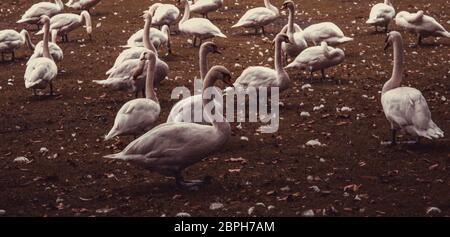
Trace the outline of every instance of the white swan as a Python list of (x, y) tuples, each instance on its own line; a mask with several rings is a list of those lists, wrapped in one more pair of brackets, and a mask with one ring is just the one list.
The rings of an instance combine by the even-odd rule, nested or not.
[(26, 44), (27, 45), (29, 49), (33, 49), (33, 45), (31, 41), (30, 36), (27, 30), (23, 29), (20, 33), (14, 30), (6, 29), (8, 30), (1, 30), (0, 33), (0, 49), (2, 60), (3, 62), (5, 57), (3, 56), (7, 53), (11, 53), (11, 60), (14, 61), (15, 59), (15, 50), (16, 50)]
[[(186, 168), (200, 161), (224, 146), (228, 139), (231, 133), (230, 125), (226, 119), (220, 114), (222, 121), (213, 121), (212, 125), (204, 125), (192, 123), (165, 123), (156, 127), (132, 142), (120, 153), (105, 156), (105, 158), (121, 160), (126, 161), (151, 171), (165, 175), (175, 177), (177, 185), (188, 187), (198, 186), (204, 182), (201, 181), (185, 181), (182, 175), (182, 171)], [(221, 79), (226, 83), (230, 83), (231, 74), (224, 66), (214, 66), (208, 73), (205, 79), (203, 89), (212, 87), (216, 81)], [(207, 105), (210, 101), (204, 98), (203, 105)], [(208, 112), (206, 116), (211, 116)]]
[(302, 29), (300, 27), (296, 28), (294, 24), (294, 19), (295, 7), (293, 1), (288, 0), (283, 3), (282, 9), (288, 9), (289, 11), (288, 28), (287, 26), (286, 33), (289, 38), (289, 43), (282, 43), (282, 49), (284, 53), (287, 60), (288, 55), (289, 57), (294, 58), (298, 56), (302, 51), (308, 47), (307, 43), (304, 37)]
[[(52, 34), (52, 42), (56, 42), (56, 38), (58, 35), (62, 37), (63, 42), (69, 42), (68, 33), (80, 27), (85, 23), (86, 27), (86, 32), (91, 40), (92, 34), (92, 23), (90, 14), (86, 11), (82, 11), (80, 15), (69, 13), (60, 14), (53, 16), (50, 20), (50, 30)], [(40, 30), (37, 35), (44, 33)]]
[(397, 13), (395, 19), (396, 25), (401, 27), (409, 31), (418, 35), (418, 45), (422, 45), (422, 39), (424, 38), (433, 36), (438, 37), (445, 37), (450, 38), (450, 33), (440, 24), (433, 18), (431, 16), (425, 15), (423, 11), (419, 11), (416, 13), (411, 13), (404, 11)]
[(327, 44), (333, 46), (344, 43), (348, 42), (353, 41), (354, 38), (346, 37), (342, 31), (338, 26), (331, 22), (323, 22), (321, 23), (313, 24), (304, 29), (303, 33), (305, 38), (307, 42), (311, 43), (317, 46), (323, 41), (327, 42)]
[(175, 5), (171, 4), (154, 3), (149, 9), (149, 11), (152, 16), (152, 25), (160, 27), (166, 25), (170, 26), (176, 23), (176, 22), (180, 15), (180, 11)]
[[(144, 33), (144, 47), (134, 47), (123, 51), (117, 58), (114, 65), (106, 74), (110, 76), (105, 80), (95, 80), (94, 82), (98, 84), (111, 87), (114, 89), (133, 89), (136, 93), (136, 97), (138, 92), (145, 88), (145, 73), (134, 76), (138, 78), (136, 87), (129, 87), (132, 85), (130, 79), (131, 75), (136, 72), (137, 64), (138, 66), (140, 60), (138, 59), (143, 53), (151, 51), (157, 54), (157, 52), (152, 43), (150, 43), (150, 28), (152, 16), (147, 11), (144, 15), (145, 20)], [(157, 88), (160, 82), (165, 79), (168, 73), (169, 69), (168, 65), (157, 57), (156, 62), (156, 73), (154, 83), (154, 87)]]
[(396, 131), (399, 129), (405, 131), (414, 136), (421, 137), (425, 137), (429, 139), (444, 137), (444, 132), (431, 120), (431, 114), (426, 101), (421, 92), (415, 88), (407, 87), (400, 87), (403, 76), (403, 61), (404, 56), (403, 41), (400, 33), (394, 31), (389, 33), (386, 42), (385, 50), (391, 45), (393, 45), (394, 51), (394, 66), (392, 76), (383, 86), (381, 100), (382, 106), (387, 119), (390, 122), (392, 131), (392, 144), (396, 144)]
[(42, 15), (40, 24), (44, 24), (43, 53), (43, 57), (36, 58), (28, 62), (25, 73), (24, 78), (25, 82), (25, 86), (27, 89), (32, 88), (33, 90), (33, 94), (35, 94), (35, 89), (44, 89), (48, 83), (50, 86), (50, 95), (53, 96), (53, 86), (52, 82), (56, 77), (58, 69), (55, 63), (52, 59), (50, 54), (48, 45), (49, 43), (49, 25), (50, 20), (48, 16)]
[(289, 42), (289, 37), (285, 34), (278, 34), (274, 40), (275, 46), (275, 70), (267, 67), (259, 66), (253, 66), (246, 68), (234, 83), (234, 87), (238, 88), (242, 88), (253, 87), (257, 89), (262, 88), (275, 87), (279, 87), (280, 92), (285, 90), (290, 87), (290, 78), (289, 76), (283, 67), (282, 63), (281, 52), (281, 46), (283, 42)]
[(232, 28), (242, 27), (247, 28), (255, 28), (255, 34), (258, 34), (258, 29), (261, 28), (264, 35), (265, 31), (264, 27), (278, 19), (280, 15), (279, 11), (276, 7), (271, 4), (269, 0), (264, 0), (265, 7), (259, 7), (248, 10)]
[[(62, 49), (55, 43), (53, 42), (49, 42), (49, 51), (52, 58), (55, 62), (59, 62), (63, 60), (64, 56)], [(34, 47), (34, 51), (32, 56), (30, 57), (28, 62), (36, 58), (43, 57), (43, 41), (41, 41), (39, 42)]]
[(87, 10), (89, 13), (89, 9), (93, 7), (99, 3), (101, 1), (99, 0), (69, 0), (66, 4), (66, 6), (78, 10)]
[[(188, 97), (176, 103), (172, 108), (167, 119), (167, 122), (196, 122), (194, 114), (202, 114), (202, 95), (200, 94)], [(208, 70), (208, 62), (207, 57), (209, 53), (214, 53), (221, 54), (218, 50), (217, 45), (211, 42), (206, 42), (201, 45), (199, 53), (199, 58), (200, 78), (202, 81), (204, 80)], [(214, 105), (219, 111), (223, 111), (223, 107), (221, 103), (215, 103)], [(206, 116), (202, 116), (202, 122), (211, 123)], [(189, 118), (189, 121), (186, 121), (185, 118)]]
[(223, 5), (223, 0), (199, 0), (190, 6), (190, 12), (193, 13), (202, 14), (204, 18), (208, 18), (208, 12), (212, 12), (217, 10), (221, 8)]
[(345, 58), (344, 50), (338, 48), (334, 48), (327, 45), (327, 44), (324, 40), (320, 46), (316, 46), (308, 48), (298, 55), (293, 62), (289, 64), (286, 68), (298, 68), (302, 70), (306, 70), (310, 72), (312, 78), (312, 73), (316, 71), (320, 70), (322, 74), (322, 79), (325, 79), (325, 69), (339, 64), (343, 62)]
[[(159, 30), (157, 29), (152, 27), (150, 30), (150, 40), (153, 45), (156, 49), (160, 48), (162, 45), (166, 45), (169, 54), (172, 54), (171, 46), (170, 41), (170, 31), (169, 26), (165, 25)], [(143, 35), (144, 29), (140, 29), (140, 30), (133, 34), (127, 41), (127, 45), (123, 46), (123, 47), (127, 48), (136, 47), (144, 47), (143, 39)]]
[(368, 24), (375, 26), (377, 32), (379, 26), (384, 27), (385, 27), (385, 32), (389, 31), (388, 30), (388, 26), (390, 22), (395, 16), (395, 10), (390, 0), (384, 0), (384, 3), (379, 3), (373, 6), (370, 13), (369, 18), (366, 22)]
[(183, 33), (194, 37), (193, 44), (194, 48), (196, 45), (196, 39), (199, 38), (200, 42), (199, 46), (201, 45), (203, 40), (211, 38), (217, 36), (217, 37), (228, 38), (220, 30), (219, 28), (212, 23), (208, 19), (200, 18), (193, 18), (189, 19), (190, 15), (190, 8), (189, 3), (185, 0), (180, 0), (185, 3), (185, 8), (183, 17), (180, 21), (178, 27), (179, 25), (179, 31)]
[(145, 90), (146, 98), (140, 98), (132, 100), (124, 104), (119, 111), (116, 116), (113, 127), (105, 137), (106, 141), (116, 136), (125, 135), (138, 135), (146, 132), (153, 128), (159, 116), (161, 109), (153, 87), (153, 82), (155, 75), (156, 55), (152, 52), (145, 53), (148, 57), (147, 62), (146, 92)]
[(55, 0), (55, 3), (45, 2), (43, 2), (37, 3), (33, 5), (28, 9), (17, 23), (23, 23), (36, 24), (39, 28), (40, 17), (43, 15), (50, 17), (63, 12), (64, 8), (64, 3), (60, 0)]

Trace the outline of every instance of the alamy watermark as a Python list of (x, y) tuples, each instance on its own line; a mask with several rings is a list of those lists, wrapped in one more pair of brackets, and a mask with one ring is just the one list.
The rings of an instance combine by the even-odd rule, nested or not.
[[(262, 88), (248, 87), (244, 88), (240, 87), (228, 87), (222, 95), (221, 91), (216, 87), (210, 87), (203, 90), (203, 99), (209, 101), (203, 108), (202, 99), (202, 81), (197, 79), (194, 82), (194, 94), (196, 98), (191, 97), (191, 91), (186, 87), (177, 87), (172, 90), (171, 99), (180, 100), (190, 97), (192, 100), (196, 100), (192, 107), (183, 107), (181, 114), (183, 122), (193, 122), (198, 123), (214, 121), (219, 122), (223, 122), (224, 117), (229, 122), (237, 122), (241, 123), (246, 122), (263, 124), (259, 130), (262, 133), (274, 133), (278, 131), (279, 127), (279, 87), (260, 87)], [(226, 102), (224, 107), (224, 97)]]

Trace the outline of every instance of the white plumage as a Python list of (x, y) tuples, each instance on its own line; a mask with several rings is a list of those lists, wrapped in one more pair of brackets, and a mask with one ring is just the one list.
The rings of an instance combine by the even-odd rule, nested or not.
[[(85, 23), (86, 27), (86, 31), (89, 37), (91, 37), (92, 31), (92, 23), (90, 14), (86, 11), (84, 11), (79, 15), (71, 13), (57, 14), (59, 15), (53, 16), (50, 20), (50, 30), (52, 34), (52, 42), (56, 42), (56, 36), (58, 35), (63, 37), (63, 41), (68, 41), (68, 33), (80, 27)], [(38, 35), (43, 33), (43, 31), (36, 33)]]
[(74, 9), (79, 10), (88, 10), (96, 5), (101, 1), (99, 0), (70, 0), (66, 3), (66, 7), (67, 6)]
[(180, 15), (180, 13), (179, 9), (175, 6), (171, 4), (154, 3), (150, 8), (149, 11), (152, 16), (152, 25), (157, 26), (169, 25), (168, 26), (175, 24), (178, 19)]
[(62, 1), (60, 0), (55, 0), (55, 3), (47, 2), (43, 2), (37, 3), (33, 5), (28, 9), (17, 23), (24, 23), (35, 24), (39, 25), (40, 17), (44, 15), (51, 17), (57, 14), (62, 13), (64, 9), (64, 5)]
[(247, 28), (255, 28), (257, 34), (258, 28), (262, 28), (262, 32), (264, 35), (264, 26), (265, 26), (273, 22), (279, 18), (279, 10), (270, 3), (269, 0), (264, 0), (265, 7), (259, 7), (248, 10), (232, 28), (242, 27)]
[(26, 44), (31, 49), (33, 49), (33, 45), (32, 45), (29, 33), (25, 30), (22, 30), (20, 33), (14, 30), (6, 29), (8, 30), (1, 30), (0, 33), (0, 52), (2, 55), (2, 61), (4, 58), (4, 54), (7, 53), (11, 53), (12, 55), (12, 59), (14, 59), (15, 55), (15, 50), (16, 50)]
[(287, 59), (287, 56), (294, 58), (298, 56), (302, 51), (308, 47), (307, 43), (304, 37), (303, 31), (298, 25), (294, 23), (294, 18), (295, 8), (294, 3), (290, 0), (286, 0), (283, 4), (282, 10), (286, 8), (289, 10), (289, 14), (288, 25), (283, 28), (281, 32), (286, 33), (289, 38), (289, 43), (282, 43), (282, 49)]
[(190, 6), (190, 12), (193, 13), (201, 14), (204, 16), (202, 17), (208, 18), (208, 13), (211, 12), (215, 11), (219, 9), (223, 6), (223, 0), (199, 0)]
[[(153, 28), (150, 29), (150, 40), (153, 45), (158, 50), (161, 46), (165, 45), (167, 46), (169, 51), (172, 51), (169, 49), (170, 45), (170, 30), (168, 26), (164, 25), (160, 30)], [(140, 29), (135, 33), (127, 40), (127, 45), (123, 47), (127, 47), (130, 48), (133, 47), (144, 47), (143, 39), (143, 35), (144, 29)]]
[[(64, 56), (62, 49), (55, 43), (51, 42), (49, 42), (49, 48), (50, 54), (52, 58), (55, 62), (59, 62), (63, 60)], [(30, 61), (36, 58), (43, 57), (43, 41), (41, 41), (35, 46), (33, 55), (29, 58), (29, 62)]]
[(385, 31), (387, 32), (388, 30), (388, 26), (390, 22), (395, 16), (395, 10), (393, 6), (389, 0), (385, 0), (384, 3), (379, 3), (373, 6), (370, 13), (369, 18), (366, 22), (366, 23), (374, 26), (378, 29), (378, 26), (385, 27)]
[(324, 22), (320, 23), (314, 24), (304, 29), (303, 34), (306, 41), (315, 45), (319, 45), (323, 41), (327, 42), (327, 44), (332, 46), (348, 42), (353, 41), (354, 38), (346, 37), (342, 31), (338, 26), (331, 22)]

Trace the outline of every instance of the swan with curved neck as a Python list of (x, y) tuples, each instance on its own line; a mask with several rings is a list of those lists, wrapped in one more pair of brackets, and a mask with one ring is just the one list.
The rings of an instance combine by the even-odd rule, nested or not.
[(369, 18), (365, 23), (371, 25), (375, 26), (376, 31), (378, 32), (378, 27), (385, 27), (385, 32), (389, 31), (388, 30), (388, 26), (390, 22), (395, 16), (395, 10), (390, 0), (384, 0), (384, 3), (379, 3), (373, 6), (370, 13)]
[(216, 11), (222, 7), (223, 5), (223, 0), (199, 0), (190, 6), (190, 12), (192, 13), (203, 14), (201, 15), (205, 18), (208, 18), (208, 13), (211, 12)]
[(156, 121), (158, 120), (161, 108), (160, 107), (158, 99), (154, 91), (153, 85), (155, 76), (156, 56), (152, 51), (144, 54), (142, 61), (145, 61), (148, 56), (147, 63), (146, 86), (145, 90), (146, 98), (141, 98), (132, 100), (123, 105), (117, 114), (115, 119), (113, 128), (110, 131), (105, 137), (106, 141), (116, 136), (127, 135), (139, 135), (145, 133), (155, 126)]
[(11, 61), (15, 61), (15, 50), (16, 50), (26, 44), (29, 49), (33, 50), (34, 46), (32, 42), (29, 34), (27, 30), (23, 29), (20, 33), (14, 30), (1, 30), (0, 33), (0, 50), (2, 61), (6, 60), (5, 59), (5, 54), (10, 53), (11, 55)]
[(85, 10), (89, 12), (90, 8), (91, 8), (97, 5), (101, 0), (69, 0), (66, 4), (66, 6), (77, 10)]
[[(168, 55), (172, 54), (172, 51), (170, 41), (171, 39), (169, 26), (165, 25), (161, 27), (161, 30), (151, 27), (150, 30), (150, 40), (153, 45), (156, 49), (159, 49), (162, 45), (166, 45), (168, 53)], [(127, 41), (127, 45), (121, 47), (127, 48), (138, 47), (144, 47), (143, 39), (143, 35), (144, 29), (140, 29), (140, 30), (134, 33)]]
[[(195, 164), (223, 147), (230, 136), (231, 132), (230, 125), (220, 113), (221, 121), (212, 120), (212, 125), (204, 125), (192, 123), (164, 123), (154, 128), (132, 142), (120, 153), (105, 156), (105, 158), (120, 160), (129, 162), (142, 168), (168, 176), (175, 177), (177, 185), (185, 187), (191, 187), (200, 185), (205, 181), (186, 181), (182, 175), (183, 170), (192, 165)], [(230, 83), (231, 74), (224, 66), (215, 66), (210, 69), (204, 81), (203, 90), (213, 86), (217, 80), (221, 80), (226, 83)], [(206, 106), (210, 101), (204, 97), (203, 106)], [(207, 111), (206, 116), (212, 116)]]
[[(167, 122), (195, 122), (194, 114), (202, 114), (202, 95), (193, 95), (182, 100), (176, 103), (172, 108), (167, 119)], [(199, 57), (199, 64), (200, 78), (203, 82), (205, 78), (208, 71), (208, 60), (207, 56), (211, 53), (222, 54), (218, 49), (217, 45), (211, 42), (204, 42), (200, 48)], [(223, 105), (220, 103), (215, 103), (214, 105), (219, 111), (223, 111)], [(202, 116), (202, 121), (197, 121), (200, 122), (211, 123), (211, 121), (206, 118)], [(186, 121), (185, 118), (189, 118), (191, 120)]]
[(265, 7), (259, 7), (248, 10), (232, 28), (242, 27), (247, 28), (255, 28), (255, 34), (257, 34), (260, 27), (263, 35), (265, 33), (265, 26), (273, 22), (278, 19), (280, 15), (279, 11), (276, 7), (271, 4), (269, 0), (264, 0)]
[(159, 27), (166, 25), (170, 26), (176, 23), (180, 15), (180, 11), (175, 5), (171, 4), (168, 4), (156, 3), (149, 7), (149, 13), (153, 16), (152, 21), (152, 25)]
[(52, 83), (57, 74), (58, 69), (56, 65), (51, 56), (49, 49), (49, 29), (50, 19), (46, 16), (41, 16), (41, 22), (44, 26), (43, 51), (43, 57), (34, 59), (28, 62), (24, 77), (25, 83), (25, 88), (33, 88), (33, 94), (35, 89), (41, 89), (45, 88), (48, 83), (50, 86), (50, 95), (53, 96), (53, 85)]
[(403, 70), (404, 56), (403, 41), (400, 33), (394, 31), (389, 33), (386, 42), (385, 50), (392, 45), (394, 49), (394, 66), (391, 78), (383, 86), (381, 98), (382, 107), (387, 119), (391, 125), (392, 136), (391, 144), (396, 144), (396, 130), (402, 130), (418, 138), (423, 137), (430, 139), (444, 137), (444, 132), (431, 120), (431, 114), (426, 101), (421, 92), (413, 87), (400, 87), (403, 76)]
[(322, 80), (325, 80), (325, 69), (338, 65), (343, 62), (345, 58), (345, 54), (343, 50), (338, 48), (331, 48), (325, 41), (319, 46), (310, 47), (306, 49), (295, 58), (293, 62), (286, 66), (287, 69), (292, 68), (298, 68), (301, 70), (305, 70), (311, 72), (311, 80), (314, 72), (320, 70), (322, 74)]
[(55, 0), (55, 3), (45, 2), (41, 2), (33, 5), (28, 9), (17, 23), (22, 23), (35, 24), (39, 27), (41, 21), (40, 17), (44, 15), (51, 17), (58, 14), (63, 12), (64, 8), (64, 3), (60, 0)]
[(267, 67), (259, 66), (252, 66), (245, 69), (235, 82), (234, 86), (238, 88), (242, 88), (253, 87), (257, 89), (261, 88), (278, 87), (280, 92), (285, 90), (290, 87), (290, 78), (282, 64), (281, 48), (282, 42), (289, 42), (289, 37), (285, 34), (278, 34), (274, 40), (275, 48), (275, 56), (274, 54), (275, 62), (275, 70)]
[[(56, 42), (56, 38), (58, 35), (61, 36), (63, 42), (69, 42), (68, 33), (82, 26), (84, 22), (86, 27), (86, 31), (90, 40), (92, 37), (92, 23), (90, 14), (86, 11), (81, 11), (80, 15), (69, 13), (60, 14), (53, 16), (50, 20), (50, 30), (52, 34), (52, 42)], [(37, 35), (44, 33), (40, 30)]]
[(200, 41), (199, 47), (202, 43), (202, 41), (210, 38), (217, 37), (227, 38), (220, 30), (219, 28), (212, 23), (208, 19), (200, 18), (190, 18), (190, 8), (189, 3), (185, 0), (181, 0), (181, 2), (184, 2), (185, 6), (184, 14), (178, 25), (179, 27), (179, 31), (187, 35), (194, 37), (193, 46), (196, 47), (196, 43), (197, 37)]
[(417, 45), (422, 45), (422, 39), (425, 38), (434, 36), (435, 37), (443, 37), (450, 38), (450, 33), (440, 24), (432, 17), (424, 14), (424, 11), (420, 10), (416, 13), (411, 13), (404, 11), (398, 13), (395, 18), (396, 25), (418, 35)]
[(285, 55), (285, 58), (289, 57), (294, 58), (298, 56), (302, 51), (308, 47), (307, 43), (303, 35), (303, 32), (301, 28), (297, 29), (296, 28), (294, 24), (294, 19), (295, 7), (293, 1), (289, 0), (288, 0), (283, 3), (283, 5), (281, 9), (285, 9), (287, 8), (289, 12), (288, 25), (286, 32), (289, 38), (289, 43), (283, 43), (282, 46), (283, 51)]

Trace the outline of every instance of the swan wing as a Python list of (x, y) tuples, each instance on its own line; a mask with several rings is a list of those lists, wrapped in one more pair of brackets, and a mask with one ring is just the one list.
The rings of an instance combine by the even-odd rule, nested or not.
[(202, 35), (206, 34), (219, 35), (223, 35), (219, 28), (212, 23), (208, 19), (200, 18), (192, 18), (182, 23), (181, 27), (184, 31), (190, 34), (198, 34)]
[(257, 88), (262, 87), (267, 87), (274, 86), (274, 85), (277, 80), (277, 75), (276, 71), (270, 68), (259, 66), (252, 66), (254, 67), (249, 67), (243, 71), (241, 75), (239, 77), (234, 84), (235, 84), (236, 87), (240, 86), (246, 88), (250, 86), (253, 87)]
[(269, 20), (275, 19), (277, 16), (277, 14), (269, 9), (264, 7), (259, 7), (248, 10), (244, 15), (243, 15), (235, 26), (235, 27), (239, 26), (252, 25), (256, 25), (262, 22)]
[(57, 73), (57, 67), (55, 63), (51, 60), (47, 58), (36, 58), (28, 63), (25, 73), (24, 77), (25, 81), (25, 87), (27, 88), (31, 88), (36, 85), (39, 84), (44, 81), (48, 82), (52, 80), (56, 77)]

